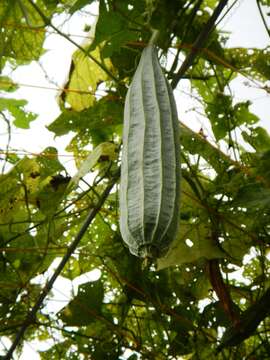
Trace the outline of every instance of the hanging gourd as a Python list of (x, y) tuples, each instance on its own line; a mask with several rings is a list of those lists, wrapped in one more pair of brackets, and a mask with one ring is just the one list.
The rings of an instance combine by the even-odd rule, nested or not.
[(180, 156), (179, 133), (179, 125), (175, 101), (172, 90), (160, 66), (155, 45), (150, 41), (149, 45), (143, 50), (140, 61), (133, 78), (125, 99), (123, 141), (121, 167), (120, 196), (120, 229), (123, 239), (128, 246), (132, 254), (146, 258), (157, 258), (165, 255), (177, 232), (179, 216)]

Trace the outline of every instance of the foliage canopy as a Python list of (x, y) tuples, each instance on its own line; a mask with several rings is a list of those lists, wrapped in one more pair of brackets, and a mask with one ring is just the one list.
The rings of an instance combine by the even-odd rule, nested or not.
[[(94, 39), (78, 46), (72, 57), (68, 80), (58, 99), (61, 113), (47, 128), (59, 137), (72, 132), (74, 136), (66, 149), (74, 156), (78, 172), (72, 178), (59, 159), (57, 149), (49, 147), (36, 156), (19, 156), (10, 149), (1, 152), (3, 170), (0, 176), (0, 248), (0, 332), (3, 339), (9, 339), (14, 346), (13, 351), (3, 348), (1, 358), (10, 359), (14, 350), (19, 355), (24, 341), (51, 341), (51, 346), (45, 351), (40, 351), (40, 359), (161, 359), (270, 359), (269, 321), (270, 285), (269, 259), (270, 239), (270, 136), (260, 124), (257, 116), (250, 111), (250, 100), (239, 102), (231, 91), (231, 83), (238, 75), (269, 93), (266, 83), (270, 80), (269, 49), (227, 48), (226, 43), (229, 37), (216, 27), (204, 31), (218, 6), (224, 7), (223, 16), (227, 17), (239, 1), (229, 1), (100, 0)], [(151, 27), (160, 30), (158, 42), (160, 58), (167, 76), (177, 90), (182, 80), (188, 82), (195, 106), (204, 118), (205, 127), (197, 133), (180, 121), (181, 165), (182, 172), (180, 225), (179, 234), (167, 256), (146, 269), (142, 260), (131, 255), (121, 239), (118, 223), (118, 180), (124, 98), (142, 49), (151, 37)], [(44, 40), (51, 29), (68, 39), (54, 24), (54, 18), (63, 13), (67, 21), (74, 13), (88, 11), (85, 6), (95, 2), (90, 0), (2, 0), (0, 6), (0, 69), (2, 74), (7, 64), (13, 68), (38, 60), (44, 52)], [(101, 273), (97, 280), (86, 281), (74, 292), (66, 305), (56, 313), (46, 308), (55, 295), (44, 282), (35, 280), (47, 271), (54, 259), (66, 259), (60, 276), (73, 281), (97, 268)], [(7, 126), (11, 136), (13, 127), (27, 129), (38, 116), (26, 110), (26, 101), (16, 99), (17, 85), (8, 76), (0, 75), (0, 117), (2, 126)], [(265, 25), (265, 8), (270, 6), (268, 0), (256, 0)], [(184, 74), (178, 79), (183, 58), (191, 59)], [(96, 95), (100, 88), (105, 89), (103, 97)], [(88, 213), (88, 227), (81, 229)], [(241, 271), (242, 277), (233, 276), (236, 270)], [(181, 108), (181, 93), (176, 98)], [(213, 138), (205, 133), (208, 126)], [(89, 171), (93, 175), (88, 182)]]

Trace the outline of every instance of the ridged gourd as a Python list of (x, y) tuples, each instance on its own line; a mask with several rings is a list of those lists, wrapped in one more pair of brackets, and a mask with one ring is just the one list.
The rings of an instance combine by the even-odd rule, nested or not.
[(125, 101), (124, 114), (123, 142), (121, 164), (120, 197), (120, 229), (123, 239), (128, 246), (132, 254), (145, 258), (158, 258), (165, 255), (178, 230), (179, 214), (180, 162), (179, 125), (175, 101), (172, 89), (164, 74), (159, 62), (155, 45), (149, 44), (142, 52), (141, 58), (127, 93)]

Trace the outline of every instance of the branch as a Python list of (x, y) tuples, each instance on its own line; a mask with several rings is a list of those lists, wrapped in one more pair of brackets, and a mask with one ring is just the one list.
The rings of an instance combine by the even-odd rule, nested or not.
[(240, 321), (235, 325), (228, 328), (225, 332), (218, 347), (217, 351), (221, 351), (224, 347), (225, 348), (238, 345), (246, 339), (254, 334), (261, 321), (265, 319), (270, 313), (269, 305), (270, 299), (270, 288), (268, 288), (264, 294), (255, 304), (251, 305), (248, 309), (244, 311), (240, 317)]
[[(186, 26), (182, 37), (181, 42), (182, 44), (185, 40), (189, 29), (190, 30), (192, 28), (192, 24), (201, 5), (203, 1), (204, 0), (198, 0), (194, 7), (193, 8), (188, 22)], [(177, 66), (179, 55), (181, 50), (181, 46), (180, 46), (177, 51), (177, 53), (175, 57), (169, 73), (173, 74)]]
[(263, 12), (261, 5), (259, 0), (255, 1), (257, 2), (257, 6), (262, 20), (266, 31), (267, 31), (269, 38), (270, 36), (270, 29), (269, 29), (265, 18)]
[(74, 45), (80, 50), (94, 62), (111, 78), (118, 83), (119, 82), (117, 78), (100, 62), (97, 60), (87, 51), (81, 46), (74, 41), (67, 35), (62, 32), (56, 27), (52, 24), (51, 20), (45, 15), (35, 3), (33, 0), (28, 0), (28, 1), (33, 7), (39, 15), (44, 22), (44, 26), (49, 26), (56, 31), (56, 32), (67, 40)]
[(214, 26), (217, 19), (224, 8), (227, 4), (229, 0), (220, 0), (218, 5), (209, 19), (204, 28), (199, 35), (195, 41), (189, 54), (185, 59), (178, 72), (175, 76), (171, 83), (172, 88), (174, 89), (184, 74), (193, 63), (197, 55), (200, 50), (205, 44)]
[(7, 353), (3, 359), (6, 360), (10, 360), (14, 351), (19, 344), (24, 335), (25, 332), (30, 325), (35, 322), (35, 318), (37, 313), (46, 297), (53, 286), (55, 281), (62, 271), (84, 235), (89, 226), (103, 205), (113, 187), (118, 179), (120, 175), (120, 170), (118, 170), (105, 189), (102, 194), (95, 208), (92, 208), (80, 229), (77, 235), (74, 240), (68, 248), (66, 253), (52, 276), (47, 283), (44, 288), (32, 309), (29, 312), (26, 318), (16, 336), (10, 348)]
[(6, 148), (5, 153), (6, 151), (6, 155), (3, 166), (2, 167), (2, 174), (4, 174), (6, 165), (8, 161), (9, 154), (9, 150), (11, 141), (11, 127), (9, 119), (7, 117), (3, 111), (0, 111), (0, 114), (5, 122), (6, 122), (7, 126), (8, 136)]
[(218, 259), (213, 259), (209, 260), (207, 264), (208, 268), (209, 276), (211, 284), (218, 297), (219, 300), (222, 308), (225, 313), (228, 317), (232, 323), (232, 324), (236, 326), (238, 324), (239, 320), (239, 315), (237, 311), (236, 312), (236, 307), (231, 298), (231, 296), (229, 290), (224, 282), (220, 271)]

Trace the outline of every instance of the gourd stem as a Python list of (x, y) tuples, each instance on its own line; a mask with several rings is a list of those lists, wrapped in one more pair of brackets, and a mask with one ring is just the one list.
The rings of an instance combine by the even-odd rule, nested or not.
[(147, 45), (155, 45), (159, 36), (159, 30), (155, 29), (152, 29), (152, 35), (149, 41), (149, 44)]

